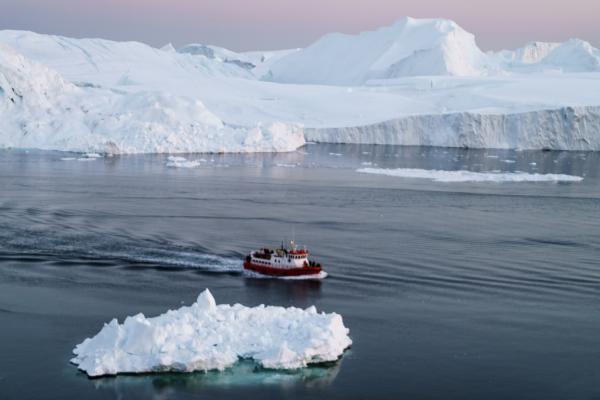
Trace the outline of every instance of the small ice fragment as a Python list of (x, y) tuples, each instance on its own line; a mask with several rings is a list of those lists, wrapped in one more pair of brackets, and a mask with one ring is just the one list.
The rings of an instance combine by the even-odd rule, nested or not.
[(85, 153), (84, 156), (88, 158), (102, 158), (102, 155), (101, 155), (97, 153)]
[(167, 167), (180, 168), (194, 168), (199, 166), (200, 165), (200, 161), (194, 160), (187, 160), (186, 158), (178, 156), (169, 156), (168, 161), (166, 165)]
[(293, 168), (297, 167), (297, 164), (292, 164), (280, 163), (276, 163), (278, 164), (274, 164), (278, 167), (289, 168)]

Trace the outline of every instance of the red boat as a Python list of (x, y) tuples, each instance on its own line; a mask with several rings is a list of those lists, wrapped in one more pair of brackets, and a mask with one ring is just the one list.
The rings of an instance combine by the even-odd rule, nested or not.
[(256, 272), (260, 274), (271, 276), (284, 277), (318, 276), (324, 274), (321, 265), (315, 261), (309, 260), (309, 252), (305, 249), (297, 249), (295, 243), (292, 241), (289, 249), (282, 246), (274, 250), (268, 248), (264, 248), (250, 253), (246, 257), (243, 265), (244, 269)]

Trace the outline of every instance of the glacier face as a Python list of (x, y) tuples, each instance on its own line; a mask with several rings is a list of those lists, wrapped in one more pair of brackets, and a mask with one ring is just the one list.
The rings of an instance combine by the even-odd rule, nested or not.
[(305, 129), (307, 140), (317, 142), (382, 144), (475, 148), (524, 149), (585, 150), (600, 151), (600, 106), (571, 107), (516, 113), (477, 113), (469, 112), (442, 114), (408, 116), (365, 126), (351, 127)]
[(578, 40), (556, 43), (534, 42), (514, 51), (483, 53), (477, 46), (473, 36), (449, 20), (419, 20), (406, 18), (391, 26), (357, 35), (330, 34), (305, 49), (237, 53), (219, 47), (194, 44), (176, 50), (170, 45), (159, 50), (138, 42), (116, 42), (99, 39), (76, 39), (18, 31), (0, 31), (0, 90), (0, 146), (110, 153), (291, 151), (303, 145), (306, 139), (314, 141), (444, 146), (584, 150), (598, 150), (598, 107), (600, 103), (600, 54), (591, 44)]

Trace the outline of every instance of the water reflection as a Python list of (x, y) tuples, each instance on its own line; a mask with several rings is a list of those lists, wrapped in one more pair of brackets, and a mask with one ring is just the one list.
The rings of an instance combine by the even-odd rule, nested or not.
[(222, 372), (217, 371), (190, 373), (177, 373), (134, 375), (120, 375), (115, 377), (101, 378), (91, 380), (96, 389), (106, 392), (112, 392), (113, 398), (130, 398), (130, 394), (140, 398), (159, 400), (169, 398), (178, 392), (201, 393), (216, 389), (232, 389), (259, 386), (273, 387), (285, 390), (300, 387), (308, 389), (314, 389), (328, 386), (334, 381), (341, 367), (342, 359), (336, 362), (290, 371), (267, 370), (259, 367), (252, 360), (244, 360), (239, 362), (233, 367)]
[[(322, 284), (321, 280), (285, 280), (273, 278), (267, 278), (245, 277), (244, 281), (244, 285), (251, 298), (259, 298), (267, 302), (272, 301), (268, 304), (276, 304), (288, 306), (293, 306), (305, 308), (313, 305), (315, 301), (321, 297), (321, 290)], [(286, 304), (281, 304), (281, 299), (285, 299)]]

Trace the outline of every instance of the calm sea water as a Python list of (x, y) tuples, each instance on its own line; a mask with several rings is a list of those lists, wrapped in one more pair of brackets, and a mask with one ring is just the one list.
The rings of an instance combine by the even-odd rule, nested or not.
[[(600, 154), (590, 153), (486, 151), (383, 146), (309, 145), (296, 153), (273, 155), (195, 155), (188, 158), (204, 160), (198, 169), (167, 169), (165, 156), (127, 156), (85, 161), (62, 161), (63, 153), (0, 151), (0, 399), (208, 398), (334, 398), (600, 399)], [(285, 373), (260, 370), (251, 363), (242, 363), (224, 373), (165, 374), (89, 379), (69, 363), (73, 346), (100, 330), (104, 322), (140, 312), (150, 316), (193, 302), (203, 288), (210, 288), (219, 303), (268, 304), (305, 307), (314, 304), (321, 310), (339, 312), (350, 329), (354, 345), (337, 364)], [(251, 279), (240, 274), (241, 259), (248, 250), (293, 237), (309, 247), (331, 276), (322, 282)], [(468, 169), (560, 173), (585, 176), (579, 183), (445, 183), (360, 174), (355, 170), (371, 163), (384, 168)]]

